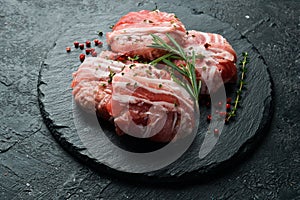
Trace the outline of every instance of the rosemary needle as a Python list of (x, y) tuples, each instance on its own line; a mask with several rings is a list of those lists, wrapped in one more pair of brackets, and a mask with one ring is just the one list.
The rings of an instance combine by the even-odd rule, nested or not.
[[(178, 72), (189, 80), (190, 84), (189, 84), (184, 81), (182, 81), (174, 75), (174, 73), (171, 74), (174, 81), (178, 84), (185, 88), (195, 100), (197, 103), (200, 94), (201, 88), (201, 81), (197, 81), (195, 67), (195, 63), (196, 57), (194, 51), (191, 57), (187, 56), (182, 47), (168, 34), (166, 34), (166, 35), (171, 42), (172, 46), (167, 44), (163, 39), (156, 35), (152, 34), (151, 34), (153, 41), (152, 45), (150, 47), (164, 50), (168, 52), (170, 52), (169, 53), (151, 62), (151, 64), (155, 64), (159, 62), (163, 62), (173, 69), (173, 70)], [(171, 60), (171, 59), (175, 59), (174, 58), (180, 59), (184, 61), (185, 61), (186, 65), (181, 67), (181, 68), (174, 64)]]

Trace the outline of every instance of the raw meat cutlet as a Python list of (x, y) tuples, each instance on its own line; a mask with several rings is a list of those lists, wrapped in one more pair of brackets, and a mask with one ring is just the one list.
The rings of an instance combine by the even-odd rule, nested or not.
[(113, 79), (112, 111), (117, 133), (120, 135), (127, 133), (136, 137), (147, 137), (154, 141), (167, 142), (173, 139), (174, 137), (179, 138), (187, 134), (191, 133), (195, 125), (194, 110), (195, 106), (192, 98), (185, 89), (172, 80), (170, 74), (166, 71), (154, 68), (154, 67), (148, 64), (135, 64), (132, 68), (126, 67), (122, 74), (116, 74)]
[[(213, 92), (219, 88), (221, 84), (229, 82), (235, 82), (237, 77), (236, 58), (237, 60), (236, 54), (232, 47), (223, 36), (219, 35), (220, 34), (208, 33), (192, 30), (188, 31), (185, 37), (185, 42), (183, 46), (184, 51), (189, 55), (187, 56), (192, 56), (193, 50), (196, 57), (196, 75), (198, 80), (203, 80), (203, 85), (201, 93), (208, 93), (207, 88), (205, 88), (205, 81), (213, 81), (213, 87), (210, 92)], [(178, 66), (186, 64), (182, 61), (175, 61)], [(219, 78), (217, 78), (221, 76), (222, 78), (221, 83)]]
[(152, 141), (169, 142), (175, 137), (180, 137), (191, 132), (194, 126), (194, 102), (186, 90), (173, 81), (170, 75), (167, 71), (154, 68), (153, 65), (136, 63), (132, 64), (127, 64), (102, 58), (89, 57), (84, 61), (73, 75), (73, 80), (72, 85), (74, 98), (77, 103), (86, 110), (90, 112), (95, 112), (104, 119), (115, 123), (117, 135), (130, 134), (136, 137), (149, 137)]
[(111, 32), (107, 33), (107, 42), (110, 46), (112, 51), (118, 53), (125, 54), (129, 56), (133, 56), (138, 55), (144, 58), (151, 60), (160, 56), (164, 54), (164, 51), (148, 47), (148, 46), (152, 44), (152, 36), (149, 34), (154, 34), (159, 36), (168, 43), (170, 43), (169, 39), (166, 37), (166, 33), (170, 34), (179, 44), (182, 44), (186, 31), (184, 26), (175, 15), (171, 13), (161, 12), (157, 10), (153, 11), (143, 10), (138, 12), (131, 12), (121, 18), (114, 26)]
[(72, 80), (73, 95), (76, 102), (84, 109), (89, 112), (93, 112), (97, 111), (103, 119), (111, 119), (111, 110), (110, 103), (112, 91), (110, 80), (113, 73), (117, 73), (121, 72), (124, 67), (123, 63), (102, 58), (96, 57), (89, 57), (81, 64), (77, 71), (73, 73), (73, 82)]

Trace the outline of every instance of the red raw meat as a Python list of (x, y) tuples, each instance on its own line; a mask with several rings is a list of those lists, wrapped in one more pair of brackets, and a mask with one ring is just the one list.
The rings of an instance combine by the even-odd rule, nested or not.
[[(211, 92), (219, 88), (221, 84), (236, 80), (237, 72), (235, 63), (237, 58), (234, 50), (224, 37), (218, 34), (200, 32), (193, 30), (186, 32), (184, 25), (179, 21), (175, 15), (163, 12), (143, 10), (139, 12), (131, 12), (121, 18), (114, 26), (112, 32), (107, 33), (107, 42), (112, 51), (103, 51), (97, 58), (93, 57), (86, 58), (79, 68), (77, 72), (73, 73), (73, 80), (72, 84), (74, 99), (80, 106), (91, 112), (97, 112), (103, 119), (113, 121), (118, 135), (127, 134), (142, 138), (149, 138), (154, 141), (168, 142), (175, 138), (183, 137), (187, 134), (192, 132), (196, 122), (195, 117), (195, 102), (185, 89), (172, 80), (170, 73), (164, 70), (155, 68), (149, 64), (133, 63), (127, 59), (128, 56), (133, 57), (137, 55), (147, 60), (151, 60), (165, 54), (165, 51), (148, 47), (153, 43), (151, 34), (157, 35), (170, 45), (171, 43), (166, 35), (167, 33), (177, 41), (190, 57), (194, 51), (196, 58), (196, 74), (198, 80), (204, 80), (203, 85), (210, 83)], [(180, 67), (186, 63), (179, 60), (174, 62)], [(208, 93), (207, 88), (203, 87), (202, 93)]]
[[(117, 134), (121, 135), (125, 133), (132, 134), (136, 137), (149, 137), (152, 141), (167, 142), (175, 138), (182, 137), (186, 134), (191, 133), (194, 126), (194, 102), (186, 90), (173, 81), (169, 73), (164, 70), (157, 69), (148, 64), (127, 64), (102, 58), (89, 57), (83, 62), (79, 68), (73, 75), (72, 89), (75, 100), (79, 105), (88, 111), (93, 112), (97, 112), (104, 120), (113, 120), (116, 127)], [(111, 78), (112, 72), (116, 74)], [(112, 84), (108, 83), (111, 79)]]
[(131, 56), (139, 55), (144, 58), (151, 60), (160, 56), (164, 54), (164, 51), (148, 47), (148, 46), (152, 44), (152, 36), (149, 34), (154, 34), (159, 36), (168, 43), (170, 43), (169, 39), (166, 37), (166, 33), (170, 34), (179, 44), (182, 44), (186, 31), (184, 26), (175, 15), (171, 13), (161, 12), (157, 10), (153, 11), (144, 10), (137, 12), (131, 12), (121, 18), (115, 25), (112, 32), (107, 33), (107, 42), (110, 46), (112, 51), (119, 53), (124, 54)]
[[(198, 81), (204, 79), (214, 81), (218, 75), (221, 75), (224, 83), (231, 82), (235, 82), (237, 77), (236, 58), (237, 60), (236, 54), (232, 47), (225, 38), (218, 34), (208, 33), (197, 31), (192, 30), (187, 32), (187, 34), (185, 37), (185, 43), (183, 46), (184, 51), (191, 57), (194, 50), (196, 57), (196, 73)], [(215, 85), (213, 90), (218, 88), (222, 83), (217, 83), (215, 80)], [(184, 64), (184, 61), (177, 61), (177, 65)], [(207, 93), (207, 91), (202, 90), (203, 93)], [(204, 73), (206, 77), (201, 77)], [(202, 83), (205, 84), (205, 82)]]
[(90, 112), (98, 111), (99, 114), (105, 119), (111, 119), (111, 108), (110, 103), (112, 91), (111, 83), (108, 83), (110, 79), (109, 75), (114, 72), (117, 73), (121, 72), (124, 67), (124, 64), (120, 62), (105, 59), (97, 57), (89, 57), (81, 64), (77, 71), (73, 73), (73, 79), (72, 84), (74, 99), (81, 107)]
[(123, 72), (115, 75), (113, 79), (113, 84), (112, 111), (117, 132), (120, 136), (125, 133), (138, 137), (147, 137), (154, 141), (167, 142), (173, 139), (174, 137), (179, 138), (190, 133), (195, 126), (194, 109), (195, 107), (194, 102), (186, 90), (172, 80), (170, 74), (166, 71), (157, 69), (150, 65), (144, 64), (134, 64), (134, 66), (125, 68)]

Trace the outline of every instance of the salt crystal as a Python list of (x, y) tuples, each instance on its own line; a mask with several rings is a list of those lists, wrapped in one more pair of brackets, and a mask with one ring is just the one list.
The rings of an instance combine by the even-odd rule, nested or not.
[(251, 17), (248, 15), (246, 15), (245, 18), (248, 19)]

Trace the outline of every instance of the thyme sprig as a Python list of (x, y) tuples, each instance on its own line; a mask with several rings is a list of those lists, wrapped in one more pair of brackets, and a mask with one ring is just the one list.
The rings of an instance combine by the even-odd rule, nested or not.
[(241, 75), (237, 91), (236, 98), (235, 98), (233, 107), (229, 113), (225, 120), (228, 122), (232, 117), (236, 116), (236, 112), (240, 102), (242, 91), (244, 87), (245, 83), (245, 74), (247, 71), (246, 65), (249, 63), (249, 59), (247, 51), (242, 53), (243, 58), (240, 62), (239, 65), (241, 65), (240, 69), (241, 71)]
[[(190, 83), (181, 80), (174, 75), (174, 73), (171, 74), (174, 81), (186, 89), (192, 97), (194, 97), (195, 101), (198, 102), (199, 95), (201, 90), (201, 81), (197, 81), (196, 74), (195, 66), (196, 58), (195, 52), (193, 50), (192, 56), (188, 56), (181, 46), (168, 34), (166, 34), (166, 35), (171, 42), (173, 46), (169, 45), (162, 39), (158, 36), (153, 34), (151, 34), (153, 42), (151, 46), (150, 47), (164, 50), (170, 53), (164, 55), (164, 56), (158, 58), (150, 63), (151, 64), (153, 65), (159, 63), (159, 62), (163, 62), (173, 69), (173, 70), (178, 72), (182, 75), (186, 77)], [(172, 59), (180, 59), (184, 61), (185, 61), (186, 65), (181, 65), (183, 66), (179, 67), (172, 62)]]

